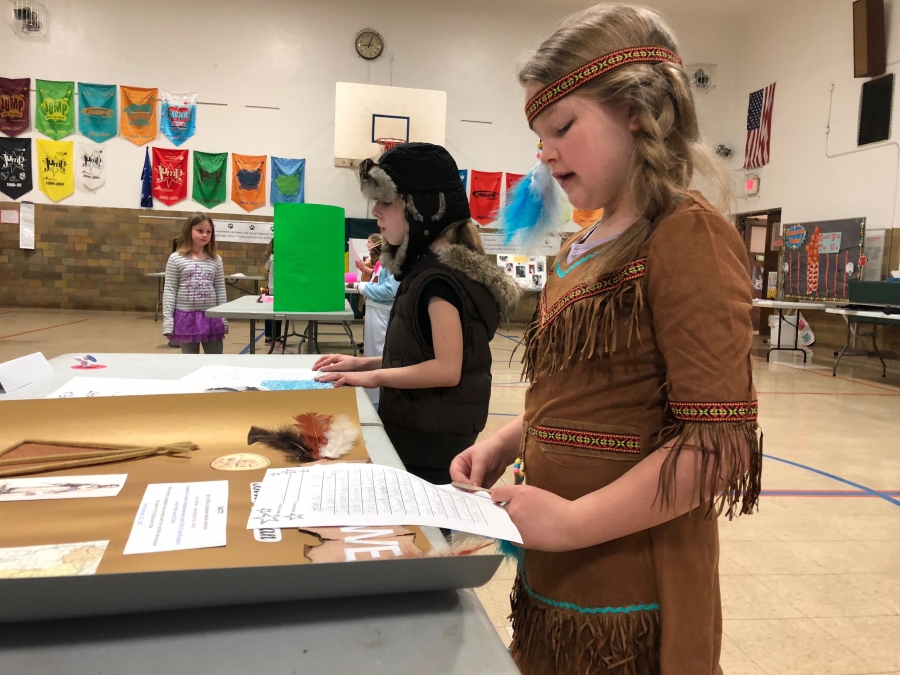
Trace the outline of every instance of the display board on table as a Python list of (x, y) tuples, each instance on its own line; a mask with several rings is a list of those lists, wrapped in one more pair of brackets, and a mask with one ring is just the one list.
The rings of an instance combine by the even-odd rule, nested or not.
[(782, 298), (797, 300), (827, 300), (832, 301), (847, 300), (849, 291), (849, 281), (860, 280), (861, 268), (866, 262), (863, 254), (866, 218), (846, 219), (803, 223), (785, 224), (780, 261), (782, 272)]

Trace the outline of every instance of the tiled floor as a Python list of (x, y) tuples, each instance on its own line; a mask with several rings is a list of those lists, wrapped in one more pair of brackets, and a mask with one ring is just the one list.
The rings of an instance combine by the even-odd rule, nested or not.
[[(837, 379), (830, 376), (830, 352), (821, 349), (809, 366), (787, 360), (766, 364), (762, 348), (753, 365), (765, 435), (764, 492), (758, 514), (720, 523), (724, 633), (722, 665), (726, 675), (814, 675), (900, 674), (900, 364), (890, 361), (887, 379), (866, 358), (845, 358)], [(68, 352), (171, 352), (151, 314), (20, 310), (0, 308), (0, 362), (40, 350), (49, 358)], [(519, 382), (518, 355), (509, 363), (519, 330), (503, 331), (493, 342), (495, 384), (486, 434), (493, 432), (521, 410), (525, 389)], [(508, 642), (508, 596), (515, 570), (507, 565), (478, 593), (501, 638)], [(248, 323), (234, 321), (225, 342), (225, 353), (239, 353), (248, 343)]]

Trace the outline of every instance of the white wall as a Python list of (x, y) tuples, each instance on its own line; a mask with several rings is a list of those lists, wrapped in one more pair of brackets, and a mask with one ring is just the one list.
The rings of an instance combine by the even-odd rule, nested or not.
[[(523, 119), (523, 98), (515, 78), (516, 65), (551, 32), (553, 24), (578, 6), (564, 2), (387, 0), (369, 1), (256, 0), (252, 2), (231, 0), (137, 2), (133, 0), (42, 0), (50, 12), (50, 38), (42, 43), (22, 40), (0, 25), (0, 75), (163, 88), (175, 91), (198, 91), (200, 101), (226, 103), (227, 107), (199, 106), (196, 135), (183, 146), (195, 150), (307, 158), (306, 201), (342, 205), (350, 216), (366, 216), (367, 207), (351, 171), (333, 167), (334, 82), (344, 81), (446, 90), (448, 94), (447, 146), (462, 168), (523, 173), (533, 164), (536, 140)], [(719, 63), (720, 87), (698, 99), (704, 135), (712, 145), (728, 140), (730, 123), (742, 106), (737, 102), (737, 23), (724, 16), (676, 14), (670, 2), (664, 11), (678, 34), (685, 61)], [(108, 140), (110, 169), (108, 184), (93, 195), (79, 190), (63, 204), (137, 208), (144, 151), (123, 138)], [(374, 63), (356, 57), (352, 42), (358, 29), (373, 27), (386, 37), (385, 55)], [(212, 211), (238, 214), (241, 209), (229, 201)], [(43, 204), (49, 200), (36, 187), (26, 198)], [(246, 109), (245, 104), (275, 106), (281, 110)], [(491, 120), (491, 125), (462, 123), (461, 119)], [(188, 200), (173, 207), (181, 211), (198, 205)], [(151, 145), (173, 147), (162, 135)], [(255, 216), (271, 214), (271, 206), (254, 212)]]
[[(770, 164), (758, 170), (762, 183), (759, 197), (738, 201), (738, 211), (745, 212), (782, 207), (782, 222), (805, 222), (821, 219), (867, 217), (867, 227), (876, 230), (896, 225), (898, 172), (900, 157), (895, 119), (891, 141), (857, 150), (856, 143), (860, 88), (864, 79), (853, 79), (852, 9), (850, 0), (768, 0), (743, 18), (738, 36), (738, 77), (730, 140), (736, 151), (731, 163), (736, 170), (743, 165), (748, 93), (777, 81), (774, 104)], [(887, 0), (888, 52), (889, 72), (896, 72), (900, 59), (900, 7)], [(894, 110), (898, 110), (900, 83), (895, 83)], [(831, 106), (830, 137), (826, 143), (829, 108)]]

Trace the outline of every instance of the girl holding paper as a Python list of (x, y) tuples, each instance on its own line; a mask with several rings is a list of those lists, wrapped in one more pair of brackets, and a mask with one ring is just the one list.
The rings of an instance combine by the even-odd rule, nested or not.
[(603, 218), (583, 235), (571, 237), (558, 254), (525, 339), (525, 374), (530, 381), (523, 414), (455, 459), (450, 473), (454, 480), (492, 487), (512, 462), (524, 485), (494, 487), (492, 499), (504, 503), (524, 542), (512, 599), (513, 656), (523, 674), (718, 674), (722, 632), (717, 515), (737, 516), (753, 512), (760, 494), (762, 455), (751, 363), (751, 286), (745, 248), (734, 228), (700, 193), (689, 191), (694, 168), (706, 168), (714, 184), (718, 175), (709, 150), (701, 144), (693, 97), (671, 30), (655, 12), (639, 7), (603, 3), (573, 16), (542, 44), (518, 75), (526, 91), (526, 118), (540, 140), (540, 164), (517, 186), (502, 223), (515, 240), (538, 234), (562, 187), (574, 208), (603, 210)]

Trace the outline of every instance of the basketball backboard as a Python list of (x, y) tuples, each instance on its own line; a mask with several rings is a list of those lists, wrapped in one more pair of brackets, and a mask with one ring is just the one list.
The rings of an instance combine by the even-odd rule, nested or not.
[(364, 158), (377, 158), (381, 151), (375, 141), (380, 138), (427, 142), (443, 145), (445, 141), (447, 93), (442, 91), (337, 82), (336, 86), (334, 166), (356, 168)]

